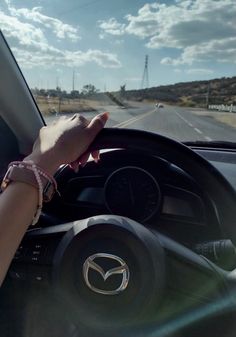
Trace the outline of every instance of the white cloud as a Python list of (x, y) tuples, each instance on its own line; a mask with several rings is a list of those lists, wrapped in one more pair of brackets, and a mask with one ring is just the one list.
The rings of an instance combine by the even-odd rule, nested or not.
[(93, 62), (104, 68), (120, 68), (121, 64), (115, 55), (110, 53), (99, 51), (101, 50), (89, 50), (85, 52), (79, 51), (67, 51), (69, 50), (62, 51), (58, 49), (54, 48), (49, 51), (48, 50), (44, 52), (42, 50), (34, 51), (34, 52), (27, 50), (14, 47), (12, 49), (15, 55), (17, 60), (22, 67), (31, 69), (29, 68), (44, 66), (42, 67), (60, 66), (77, 67), (82, 66), (88, 63)]
[(125, 17), (128, 22), (125, 29), (127, 33), (132, 34), (138, 37), (143, 38), (152, 36), (157, 33), (158, 33), (159, 29), (158, 21), (162, 21), (162, 18), (159, 12), (162, 8), (166, 6), (167, 5), (157, 4), (159, 3), (155, 3), (151, 4), (146, 4), (138, 11), (138, 15), (134, 16), (129, 14)]
[(68, 24), (64, 23), (58, 19), (47, 16), (41, 13), (42, 8), (40, 7), (35, 7), (32, 9), (23, 8), (19, 9), (16, 9), (12, 7), (9, 7), (10, 14), (15, 17), (17, 17), (25, 19), (28, 21), (36, 23), (41, 25), (51, 30), (57, 37), (57, 38), (62, 39), (68, 38), (72, 41), (77, 41), (80, 37), (78, 32), (78, 28), (76, 28)]
[(161, 63), (174, 65), (183, 64), (191, 64), (194, 62), (210, 60), (210, 56), (215, 55), (214, 60), (221, 62), (232, 62), (236, 63), (236, 42), (235, 44), (236, 28), (235, 20), (236, 14), (236, 0), (176, 0), (173, 4), (168, 4), (156, 2), (146, 4), (138, 10), (137, 15), (133, 15), (129, 14), (124, 17), (125, 23), (119, 23), (113, 18), (103, 22), (101, 27), (102, 33), (115, 35), (117, 30), (109, 29), (109, 25), (113, 24), (118, 30), (120, 35), (129, 34), (137, 37), (146, 41), (146, 47), (153, 49), (172, 48), (179, 50), (180, 56), (173, 59), (169, 57), (163, 58)]
[[(60, 49), (56, 47), (48, 40), (47, 35), (51, 32), (52, 26), (54, 32), (58, 38), (65, 38), (71, 41), (75, 39), (74, 32), (69, 26), (57, 21), (59, 20), (50, 18), (40, 14), (40, 16), (38, 10), (18, 9), (16, 14), (14, 7), (10, 7), (8, 15), (0, 9), (0, 27), (10, 43), (11, 46), (14, 46), (13, 51), (19, 64), (25, 68), (40, 67), (38, 66), (49, 67), (57, 65), (61, 65), (70, 67), (81, 66), (90, 62), (95, 63), (104, 68), (117, 68), (122, 65), (115, 54), (95, 49), (96, 50), (90, 49), (86, 51), (76, 50)], [(29, 20), (26, 20), (27, 15), (29, 15)], [(10, 0), (6, 0), (9, 7), (9, 1)]]
[(193, 68), (191, 69), (187, 69), (185, 72), (188, 74), (193, 75), (191, 74), (196, 75), (205, 75), (203, 74), (207, 75), (215, 73), (214, 72), (214, 71), (210, 69), (198, 68)]
[[(98, 25), (101, 29), (102, 31), (108, 34), (119, 36), (123, 35), (125, 32), (125, 24), (119, 24), (115, 18), (110, 18), (110, 19), (106, 21), (104, 20), (100, 20), (98, 21)], [(104, 33), (100, 36), (103, 36), (99, 38), (104, 38)]]
[(176, 66), (186, 64), (192, 65), (195, 62), (202, 62), (215, 60), (219, 62), (225, 63), (229, 62), (232, 63), (236, 63), (236, 57), (235, 59), (236, 51), (236, 38), (231, 37), (224, 39), (218, 40), (214, 40), (186, 47), (183, 51), (179, 57), (175, 58), (166, 57), (161, 60), (161, 64), (172, 65)]
[(6, 36), (9, 37), (13, 38), (18, 41), (19, 44), (23, 46), (34, 46), (40, 49), (46, 49), (47, 45), (47, 39), (46, 39), (42, 30), (28, 23), (22, 22), (17, 18), (4, 14), (1, 10), (0, 12), (0, 27)]

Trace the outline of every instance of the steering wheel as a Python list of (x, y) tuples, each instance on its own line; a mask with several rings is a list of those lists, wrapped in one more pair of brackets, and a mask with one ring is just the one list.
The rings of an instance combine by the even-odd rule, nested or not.
[[(207, 306), (211, 302), (220, 298), (230, 299), (230, 293), (235, 284), (234, 274), (221, 269), (205, 258), (197, 254), (171, 239), (128, 218), (109, 214), (97, 216), (60, 226), (38, 230), (28, 234), (28, 239), (33, 240), (38, 236), (46, 236), (49, 242), (51, 237), (55, 239), (55, 233), (60, 233), (58, 244), (53, 255), (52, 280), (56, 292), (62, 296), (70, 309), (70, 315), (78, 324), (80, 332), (79, 336), (126, 336), (148, 336), (155, 331), (158, 336), (168, 328), (169, 333), (174, 332), (195, 320), (202, 320), (207, 312), (198, 308)], [(90, 147), (89, 151), (96, 150), (118, 148), (133, 150), (160, 157), (174, 164), (190, 175), (207, 194), (215, 206), (222, 233), (236, 243), (236, 227), (234, 223), (236, 216), (236, 194), (224, 177), (207, 161), (188, 147), (173, 140), (160, 135), (142, 131), (123, 129), (103, 129)], [(188, 303), (191, 296), (185, 296), (186, 292), (193, 295), (195, 299), (193, 307)], [(188, 320), (184, 319), (176, 320), (176, 316), (184, 314), (189, 316)], [(211, 313), (216, 313), (220, 306), (213, 308)], [(192, 311), (189, 317), (190, 307)]]

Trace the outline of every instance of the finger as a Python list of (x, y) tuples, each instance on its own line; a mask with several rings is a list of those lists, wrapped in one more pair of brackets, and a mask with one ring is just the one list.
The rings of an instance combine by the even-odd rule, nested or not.
[(73, 121), (78, 122), (84, 126), (87, 127), (89, 124), (89, 120), (87, 119), (83, 116), (79, 114), (74, 114), (72, 118), (69, 120)]
[(96, 150), (91, 153), (91, 154), (94, 159), (95, 163), (96, 162), (97, 164), (100, 159), (100, 155), (99, 150)]
[(109, 117), (108, 111), (103, 113), (98, 115), (93, 118), (87, 127), (90, 133), (93, 138), (97, 135), (98, 132), (102, 130), (106, 123)]
[(89, 120), (84, 117), (85, 116), (79, 115), (79, 118), (80, 122), (86, 126), (90, 125), (89, 124)]
[(86, 153), (84, 154), (78, 159), (81, 165), (81, 166), (85, 166), (85, 165), (87, 162), (89, 158), (90, 154), (91, 153)]
[(56, 121), (56, 123), (57, 123), (67, 120), (68, 118), (65, 114), (64, 116), (60, 116)]
[(73, 169), (75, 173), (78, 173), (79, 169), (79, 162), (75, 161), (69, 164), (69, 166)]

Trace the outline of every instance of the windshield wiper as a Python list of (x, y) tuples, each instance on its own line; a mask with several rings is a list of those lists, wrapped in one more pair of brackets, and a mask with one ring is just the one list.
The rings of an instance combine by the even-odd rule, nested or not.
[(183, 142), (185, 145), (190, 146), (197, 146), (201, 147), (216, 148), (232, 149), (236, 150), (236, 144), (235, 142), (225, 141), (219, 141), (216, 140), (212, 141), (191, 141)]

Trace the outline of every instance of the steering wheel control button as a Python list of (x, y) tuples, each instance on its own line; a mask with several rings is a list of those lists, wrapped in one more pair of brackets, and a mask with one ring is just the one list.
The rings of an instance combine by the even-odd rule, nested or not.
[[(86, 259), (83, 265), (83, 276), (86, 284), (93, 292), (98, 293), (104, 295), (117, 295), (126, 289), (128, 285), (129, 281), (129, 276), (130, 274), (128, 266), (124, 260), (117, 256), (111, 254), (103, 253), (97, 253), (90, 256)], [(118, 279), (118, 286), (115, 286), (114, 289), (108, 289), (104, 287), (105, 286), (107, 286), (108, 280), (114, 278)], [(91, 280), (91, 276), (92, 272), (95, 272), (95, 276), (99, 276), (103, 278), (104, 284), (102, 288), (95, 285), (97, 283), (96, 277)], [(105, 264), (106, 268), (110, 262), (116, 264), (110, 269), (105, 269), (104, 271), (102, 264)]]

